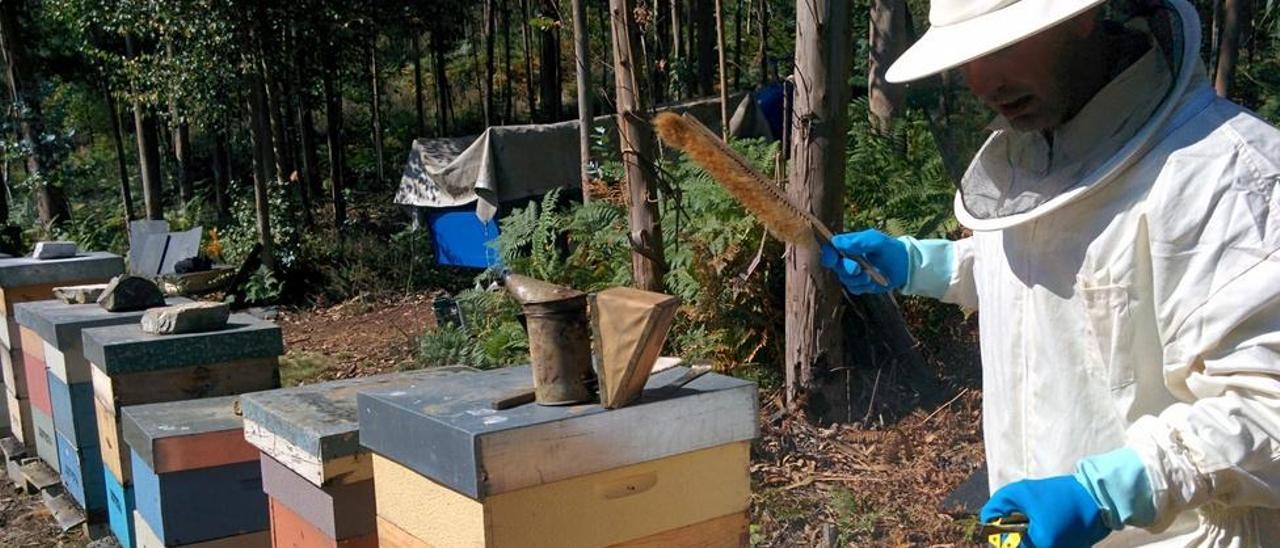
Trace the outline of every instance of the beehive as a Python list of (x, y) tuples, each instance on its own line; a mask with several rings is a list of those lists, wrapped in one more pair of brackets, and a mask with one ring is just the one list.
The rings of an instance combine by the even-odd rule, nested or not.
[(147, 334), (136, 324), (85, 329), (82, 334), (85, 359), (90, 363), (100, 452), (106, 470), (109, 495), (113, 485), (119, 489), (120, 505), (108, 500), (109, 521), (116, 536), (126, 548), (133, 547), (133, 512), (131, 458), (120, 427), (120, 411), (126, 406), (231, 395), (279, 387), (278, 358), (284, 351), (279, 326), (242, 314), (234, 314), (224, 329), (211, 332), (168, 335)]
[[(20, 327), (14, 319), (15, 305), (19, 303), (52, 299), (54, 287), (102, 282), (123, 272), (123, 261), (119, 256), (108, 253), (83, 253), (66, 259), (39, 260), (27, 257), (0, 259), (0, 311), (4, 321), (0, 329), (0, 368), (4, 378), (5, 412), (0, 413), (0, 435), (11, 434), (30, 449), (37, 449), (35, 423), (31, 410), (27, 374), (23, 356), (24, 351)], [(34, 381), (42, 385), (46, 382), (43, 373)]]
[(326, 546), (361, 546), (376, 542), (376, 535), (372, 462), (368, 453), (360, 444), (356, 405), (357, 392), (368, 390), (406, 390), (427, 387), (441, 379), (467, 374), (473, 370), (461, 366), (381, 375), (247, 394), (242, 399), (246, 439), (260, 449), (264, 491), (271, 497), (273, 538), (277, 546), (313, 547)]
[[(96, 304), (68, 304), (55, 299), (16, 304), (14, 308), (14, 319), (33, 346), (39, 345), (44, 363), (58, 457), (58, 470), (66, 489), (93, 520), (105, 517), (106, 499), (102, 460), (99, 448), (90, 366), (84, 357), (82, 345), (82, 329), (137, 323), (144, 312), (109, 312)], [(169, 305), (190, 302), (182, 298), (169, 299)]]
[(597, 405), (550, 407), (527, 405), (494, 412), (489, 402), (524, 386), (530, 374), (527, 368), (517, 367), (444, 380), (430, 389), (368, 392), (359, 396), (361, 442), (372, 451), (380, 542), (385, 546), (606, 546), (666, 539), (675, 545), (700, 535), (699, 545), (740, 546), (746, 539), (745, 515), (750, 494), (749, 443), (757, 434), (755, 385), (712, 373), (673, 391), (662, 387), (685, 372), (681, 367), (654, 374), (637, 404), (609, 412)]

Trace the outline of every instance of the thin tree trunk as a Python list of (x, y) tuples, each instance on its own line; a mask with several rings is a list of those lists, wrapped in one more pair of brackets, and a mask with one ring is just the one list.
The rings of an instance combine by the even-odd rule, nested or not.
[(619, 136), (630, 201), (629, 209), (630, 239), (633, 263), (633, 285), (637, 288), (661, 292), (664, 263), (661, 230), (656, 198), (656, 176), (653, 170), (655, 145), (652, 134), (647, 124), (648, 110), (643, 101), (642, 76), (635, 55), (639, 47), (632, 0), (610, 0), (612, 26)]
[[(156, 124), (154, 119), (141, 102), (136, 99), (132, 102), (135, 128), (135, 139), (138, 155), (146, 216), (150, 220), (164, 220), (163, 201), (163, 185), (160, 167), (160, 156)], [(127, 56), (131, 58), (137, 55), (134, 37), (126, 35), (125, 39)]]
[[(189, 123), (175, 100), (171, 96), (169, 100), (170, 121), (172, 125), (169, 129), (172, 136), (173, 156), (178, 194), (181, 202), (180, 207), (185, 208), (189, 202), (193, 199), (194, 193), (190, 161), (191, 148)], [(166, 56), (172, 59), (174, 46), (172, 40), (166, 39), (164, 43)]]
[(716, 54), (715, 47), (716, 41), (715, 16), (712, 11), (716, 9), (716, 5), (707, 0), (695, 0), (692, 7), (694, 11), (694, 20), (696, 28), (697, 68), (698, 91), (703, 96), (709, 96), (715, 93), (716, 65)]
[(446, 71), (445, 44), (438, 32), (432, 32), (432, 44), (433, 66), (438, 97), (437, 103), (438, 117), (438, 129), (441, 136), (449, 135), (450, 115), (453, 109), (450, 85)]
[(768, 54), (768, 43), (769, 11), (768, 0), (761, 0), (758, 8), (760, 20), (759, 27), (759, 44), (758, 48), (759, 72), (759, 83), (762, 87), (770, 81), (769, 73)]
[(494, 89), (493, 85), (495, 68), (495, 58), (496, 8), (494, 4), (495, 0), (484, 0), (483, 6), (484, 28), (483, 34), (485, 53), (485, 67), (483, 85), (484, 106), (483, 108), (485, 127), (493, 125), (497, 117), (495, 108)]
[(585, 0), (572, 0), (572, 4), (574, 25), (573, 29), (574, 35), (578, 115), (580, 127), (579, 138), (582, 197), (584, 203), (590, 202), (590, 144), (592, 128), (592, 91), (590, 87), (590, 71)]
[(375, 35), (370, 49), (372, 86), (372, 134), (376, 161), (378, 184), (375, 186), (380, 187), (385, 184), (384, 152), (381, 117), (380, 78), (377, 55), (377, 36)]
[(273, 272), (276, 268), (270, 213), (270, 194), (269, 183), (271, 166), (276, 165), (271, 144), (272, 138), (270, 134), (269, 108), (264, 79), (258, 65), (250, 78), (251, 92), (248, 98), (251, 122), (251, 141), (253, 152), (253, 176), (255, 215), (263, 265)]
[(560, 120), (562, 109), (560, 93), (562, 80), (560, 60), (560, 55), (559, 21), (556, 0), (543, 0), (541, 16), (555, 21), (555, 24), (549, 25), (540, 32), (541, 49), (539, 74), (541, 111), (546, 121), (551, 122)]
[(415, 103), (417, 118), (417, 137), (427, 137), (422, 80), (421, 59), (422, 54), (420, 47), (419, 36), (416, 31), (411, 31), (411, 49), (413, 57), (414, 83)]
[(717, 43), (720, 107), (722, 138), (727, 141), (730, 133), (729, 122), (729, 115), (728, 94), (726, 74), (726, 63), (724, 33), (724, 20), (723, 0), (715, 0), (716, 20), (715, 18)]
[(870, 120), (873, 129), (883, 134), (890, 133), (895, 115), (900, 109), (905, 96), (905, 87), (901, 84), (893, 84), (885, 81), (885, 74), (890, 66), (906, 48), (910, 39), (907, 27), (907, 6), (905, 0), (872, 0), (869, 21), (868, 96)]
[[(795, 60), (796, 82), (794, 119), (802, 121), (794, 129), (788, 191), (795, 203), (810, 210), (830, 227), (842, 227), (843, 199), (843, 180), (847, 123), (846, 105), (849, 98), (848, 78), (851, 56), (849, 3), (836, 0), (797, 0)], [(822, 267), (817, 246), (789, 246), (786, 263), (786, 399), (789, 406), (796, 407), (816, 388), (815, 378), (839, 366), (843, 355), (840, 329), (840, 289), (834, 277)]]
[(223, 128), (218, 128), (215, 133), (214, 150), (212, 159), (214, 191), (214, 204), (219, 222), (227, 217), (229, 210), (229, 205), (227, 199), (227, 189), (229, 185), (230, 173), (229, 155), (227, 137), (227, 130)]
[(534, 81), (532, 65), (532, 34), (530, 24), (531, 13), (529, 3), (535, 0), (521, 0), (522, 18), (522, 31), (524, 46), (524, 58), (526, 91), (530, 120), (535, 121), (539, 119), (534, 86)]
[[(346, 219), (345, 196), (344, 198), (345, 157), (343, 127), (342, 99), (336, 86), (337, 70), (333, 56), (322, 56), (324, 62), (322, 83), (326, 109), (326, 118), (330, 175), (331, 202), (333, 209), (335, 228), (341, 231)], [(330, 44), (331, 49), (337, 44)]]
[(500, 13), (503, 41), (504, 74), (503, 81), (503, 107), (502, 124), (507, 125), (514, 122), (514, 102), (512, 80), (511, 32), (509, 0), (501, 0)]
[(742, 61), (742, 46), (743, 42), (742, 37), (743, 31), (742, 27), (743, 23), (743, 3), (750, 0), (735, 0), (734, 25), (734, 40), (735, 44), (733, 68), (733, 88), (740, 89), (741, 83)]
[(1222, 97), (1229, 97), (1239, 56), (1239, 42), (1241, 26), (1245, 16), (1244, 12), (1245, 0), (1224, 0), (1221, 36), (1221, 40), (1219, 45), (1214, 83), (1216, 93)]
[(601, 0), (597, 11), (599, 27), (601, 31), (601, 41), (600, 45), (601, 59), (599, 75), (600, 81), (598, 89), (602, 95), (601, 100), (603, 104), (615, 104), (610, 93), (614, 91), (610, 85), (611, 77), (609, 69), (612, 65), (612, 52), (609, 16), (610, 6), (610, 0)]
[(120, 179), (120, 187), (126, 221), (131, 221), (135, 219), (131, 185), (128, 171), (122, 132), (122, 124), (116, 103), (106, 78), (101, 78), (103, 93), (111, 123), (111, 135), (116, 154), (118, 172)]

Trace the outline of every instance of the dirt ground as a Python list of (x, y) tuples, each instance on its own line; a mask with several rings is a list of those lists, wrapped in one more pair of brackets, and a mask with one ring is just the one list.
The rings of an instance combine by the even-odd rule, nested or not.
[[(759, 546), (973, 546), (972, 519), (953, 517), (939, 511), (939, 502), (982, 464), (976, 339), (970, 319), (955, 323), (944, 335), (921, 341), (926, 359), (942, 381), (924, 398), (894, 371), (859, 372), (867, 413), (856, 423), (823, 428), (783, 410), (781, 392), (762, 390), (761, 437), (752, 448), (752, 543)], [(415, 337), (433, 323), (430, 294), (415, 294), (389, 300), (357, 299), (326, 309), (282, 310), (279, 317), (289, 354), (282, 360), (282, 376), (286, 384), (361, 376), (394, 370), (411, 363)], [(82, 533), (59, 534), (38, 496), (18, 495), (6, 485), (0, 492), (0, 546), (83, 546), (87, 541)]]

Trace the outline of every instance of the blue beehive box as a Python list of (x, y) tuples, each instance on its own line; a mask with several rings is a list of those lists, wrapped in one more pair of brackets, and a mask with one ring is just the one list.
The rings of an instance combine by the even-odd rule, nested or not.
[(135, 537), (133, 528), (134, 490), (132, 486), (126, 487), (118, 480), (104, 464), (103, 471), (107, 503), (109, 527), (119, 543), (124, 548), (135, 548)]
[(60, 474), (64, 487), (85, 510), (91, 520), (107, 511), (104, 471), (99, 450), (96, 446), (77, 448), (59, 433), (57, 439), (59, 455)]

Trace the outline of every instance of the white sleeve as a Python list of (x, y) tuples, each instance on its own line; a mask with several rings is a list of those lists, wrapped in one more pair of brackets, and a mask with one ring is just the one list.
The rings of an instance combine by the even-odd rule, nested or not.
[(972, 237), (968, 237), (953, 242), (951, 251), (952, 257), (952, 267), (949, 286), (940, 299), (944, 302), (953, 303), (970, 310), (978, 310), (979, 303), (974, 276), (974, 265), (976, 256), (975, 243)]

